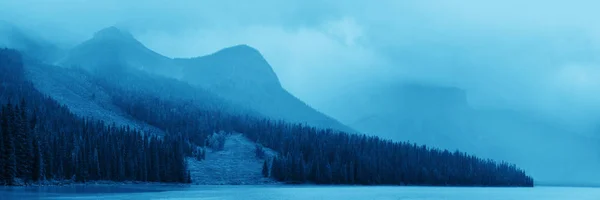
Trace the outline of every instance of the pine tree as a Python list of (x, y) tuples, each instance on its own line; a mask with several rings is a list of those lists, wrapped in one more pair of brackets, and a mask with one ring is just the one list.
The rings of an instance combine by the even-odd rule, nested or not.
[(269, 166), (267, 160), (264, 160), (262, 168), (262, 175), (265, 177), (269, 177)]
[(43, 179), (42, 177), (44, 173), (43, 172), (43, 166), (42, 153), (40, 149), (39, 140), (35, 138), (38, 138), (36, 137), (32, 137), (34, 138), (33, 143), (33, 160), (31, 174), (32, 180), (37, 182)]
[(4, 185), (5, 175), (5, 168), (4, 164), (8, 161), (6, 161), (7, 150), (5, 147), (4, 139), (8, 124), (6, 122), (5, 124), (6, 116), (5, 106), (2, 106), (0, 112), (0, 185)]
[(191, 173), (188, 169), (187, 174), (187, 183), (192, 183)]
[(17, 177), (22, 179), (26, 182), (31, 180), (31, 166), (32, 160), (31, 141), (29, 137), (30, 133), (29, 129), (30, 127), (27, 116), (27, 110), (24, 99), (22, 99), (20, 104), (16, 107), (15, 114), (15, 120), (14, 122), (16, 127), (15, 138), (16, 145), (15, 147), (15, 151), (17, 163)]
[(4, 172), (3, 178), (6, 185), (15, 185), (17, 176), (17, 162), (15, 153), (15, 149), (14, 134), (16, 130), (14, 125), (15, 117), (14, 109), (10, 103), (8, 103), (3, 113), (5, 113), (2, 127), (6, 127), (3, 132), (3, 139), (5, 151), (3, 152), (4, 160), (3, 164)]

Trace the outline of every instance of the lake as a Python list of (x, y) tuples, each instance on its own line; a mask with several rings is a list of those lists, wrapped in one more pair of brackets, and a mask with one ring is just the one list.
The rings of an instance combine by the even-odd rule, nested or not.
[(130, 199), (138, 200), (153, 199), (179, 199), (234, 200), (242, 199), (247, 200), (333, 200), (341, 199), (351, 200), (491, 200), (600, 200), (600, 188), (554, 187), (516, 188), (481, 188), (459, 187), (406, 187), (384, 186), (297, 186), (277, 185), (255, 186), (167, 186), (145, 185), (85, 185), (74, 186), (23, 187), (17, 188), (0, 187), (0, 199), (4, 200), (37, 199)]

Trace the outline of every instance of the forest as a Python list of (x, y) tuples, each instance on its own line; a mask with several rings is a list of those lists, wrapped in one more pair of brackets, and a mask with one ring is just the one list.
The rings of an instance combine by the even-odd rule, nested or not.
[(263, 165), (263, 175), (285, 183), (313, 183), (317, 184), (398, 185), (483, 186), (533, 186), (533, 179), (515, 165), (480, 158), (457, 151), (452, 152), (406, 142), (396, 142), (362, 134), (353, 134), (327, 129), (319, 129), (303, 124), (295, 124), (266, 118), (254, 113), (245, 114), (226, 112), (209, 102), (211, 106), (202, 106), (198, 99), (163, 95), (159, 93), (138, 89), (147, 87), (148, 82), (126, 87), (105, 77), (97, 76), (96, 83), (107, 91), (112, 98), (113, 104), (132, 117), (163, 130), (165, 135), (148, 135), (130, 127), (119, 127), (102, 122), (75, 116), (65, 107), (38, 92), (23, 76), (23, 64), (18, 52), (11, 50), (0, 50), (0, 76), (2, 83), (0, 90), (2, 109), (1, 167), (0, 171), (2, 183), (9, 185), (46, 180), (60, 180), (64, 179), (80, 182), (98, 180), (168, 182), (192, 182), (185, 165), (185, 159), (193, 155), (194, 149), (207, 147), (210, 135), (219, 131), (241, 133), (251, 140), (278, 153), (274, 158), (268, 158)]
[(120, 127), (96, 120), (80, 118), (72, 114), (69, 110), (52, 99), (38, 92), (31, 83), (25, 80), (21, 55), (14, 50), (2, 49), (0, 53), (0, 100), (2, 107), (0, 114), (0, 185), (24, 185), (56, 181), (61, 183), (66, 182), (84, 182), (101, 180), (114, 181), (173, 182), (185, 183), (190, 181), (184, 159), (187, 143), (181, 138), (175, 136), (161, 137), (146, 134), (129, 127)]
[(263, 174), (279, 181), (291, 183), (342, 184), (377, 185), (381, 184), (392, 185), (427, 185), (478, 186), (533, 186), (533, 179), (515, 165), (503, 162), (499, 163), (487, 159), (483, 159), (457, 151), (452, 152), (404, 142), (395, 142), (370, 136), (346, 133), (328, 129), (320, 129), (301, 124), (295, 124), (269, 119), (255, 115), (244, 115), (224, 113), (214, 109), (193, 106), (190, 99), (178, 98), (162, 98), (147, 92), (141, 92), (130, 85), (130, 89), (114, 87), (113, 81), (99, 79), (97, 83), (111, 91), (114, 103), (129, 114), (162, 129), (182, 134), (198, 146), (206, 146), (206, 138), (212, 133), (221, 131), (241, 133), (258, 144), (275, 150), (280, 155), (264, 163)]

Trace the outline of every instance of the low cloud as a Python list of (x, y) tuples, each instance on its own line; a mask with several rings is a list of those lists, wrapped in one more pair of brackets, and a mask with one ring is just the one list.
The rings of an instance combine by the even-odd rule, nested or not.
[(90, 37), (96, 30), (115, 24), (130, 30), (142, 41), (153, 49), (170, 57), (193, 57), (213, 52), (221, 48), (237, 44), (248, 44), (260, 50), (272, 65), (287, 89), (313, 104), (336, 95), (337, 89), (379, 79), (408, 80), (461, 87), (469, 91), (474, 104), (487, 106), (516, 107), (557, 116), (564, 115), (567, 109), (572, 116), (588, 116), (600, 106), (596, 73), (599, 67), (600, 31), (595, 21), (600, 15), (595, 11), (600, 5), (597, 1), (511, 1), (485, 2), (474, 0), (450, 1), (403, 1), (385, 0), (376, 2), (359, 0), (326, 2), (310, 0), (284, 2), (273, 0), (243, 1), (231, 0), (215, 1), (199, 0), (165, 1), (157, 0), (135, 1), (106, 0), (102, 1), (82, 0), (64, 0), (46, 1), (22, 0), (0, 2), (0, 18), (39, 31), (48, 38), (71, 46)]

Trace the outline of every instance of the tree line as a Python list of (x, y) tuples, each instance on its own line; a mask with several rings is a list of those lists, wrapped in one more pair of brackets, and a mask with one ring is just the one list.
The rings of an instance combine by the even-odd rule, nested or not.
[(525, 174), (526, 173), (514, 165), (503, 162), (497, 163), (488, 159), (483, 159), (457, 151), (452, 152), (404, 142), (394, 142), (364, 135), (356, 135), (341, 133), (329, 130), (319, 130), (314, 128), (283, 123), (266, 122), (249, 133), (255, 133), (259, 130), (271, 130), (261, 134), (247, 135), (263, 145), (276, 149), (279, 155), (263, 165), (263, 175), (272, 177), (279, 181), (297, 183), (310, 182), (320, 184), (402, 185), (470, 186), (533, 186), (533, 179)]
[(127, 89), (112, 86), (111, 81), (98, 81), (113, 97), (113, 103), (132, 116), (160, 128), (185, 135), (194, 145), (206, 147), (206, 138), (212, 133), (220, 131), (241, 133), (258, 144), (275, 150), (278, 154), (275, 158), (265, 161), (262, 173), (279, 181), (293, 183), (344, 184), (376, 185), (380, 184), (399, 185), (505, 186), (533, 186), (533, 179), (515, 165), (504, 162), (498, 163), (492, 160), (480, 158), (457, 151), (452, 152), (406, 142), (395, 142), (376, 137), (342, 132), (329, 129), (320, 129), (302, 124), (295, 124), (269, 119), (256, 115), (245, 115), (226, 113), (213, 109), (208, 109), (193, 103), (194, 99), (187, 99), (158, 96), (149, 92), (141, 92), (133, 86)]
[(106, 123), (102, 121), (82, 118), (75, 116), (64, 106), (37, 91), (24, 77), (23, 61), (19, 52), (7, 49), (0, 49), (0, 149), (0, 185), (21, 185), (54, 182), (83, 182), (100, 180), (117, 181), (176, 182), (191, 182), (185, 163), (185, 154), (190, 148), (183, 137), (174, 134), (162, 137), (145, 134), (134, 128)]

